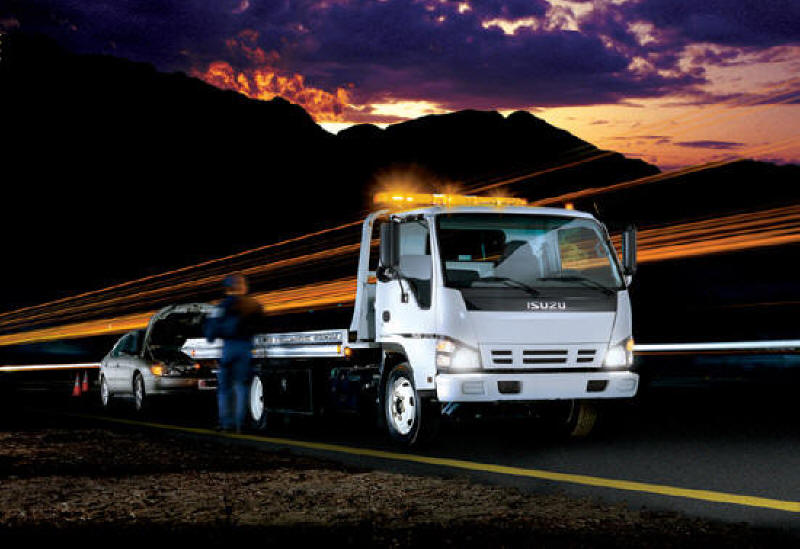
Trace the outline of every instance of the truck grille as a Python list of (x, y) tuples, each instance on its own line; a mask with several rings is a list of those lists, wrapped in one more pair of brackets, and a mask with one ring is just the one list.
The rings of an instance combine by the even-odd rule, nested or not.
[(578, 345), (565, 347), (514, 345), (493, 345), (491, 346), (481, 346), (484, 368), (489, 369), (516, 369), (590, 367), (599, 366), (602, 358), (602, 346), (588, 345)]

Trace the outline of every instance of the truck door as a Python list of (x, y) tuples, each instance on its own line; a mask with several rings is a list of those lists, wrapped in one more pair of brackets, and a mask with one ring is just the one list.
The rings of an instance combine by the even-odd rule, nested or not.
[(422, 219), (415, 219), (402, 222), (399, 227), (399, 278), (378, 282), (376, 291), (375, 312), (378, 339), (395, 336), (417, 336), (434, 333), (434, 317), (431, 305), (433, 300), (433, 265), (431, 253), (430, 233), (428, 222)]

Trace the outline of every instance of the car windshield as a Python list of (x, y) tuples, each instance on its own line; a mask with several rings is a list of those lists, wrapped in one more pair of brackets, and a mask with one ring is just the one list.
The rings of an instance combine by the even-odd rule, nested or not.
[(621, 289), (622, 283), (617, 263), (612, 256), (612, 251), (601, 225), (592, 219), (557, 216), (509, 214), (443, 214), (438, 217), (438, 236), (446, 286), (454, 288), (506, 288), (532, 295), (557, 293), (559, 289), (578, 289), (609, 293)]

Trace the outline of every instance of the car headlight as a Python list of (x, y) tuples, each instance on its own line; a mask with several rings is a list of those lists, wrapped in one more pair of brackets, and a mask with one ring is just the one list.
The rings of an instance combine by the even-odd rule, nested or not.
[(604, 367), (617, 368), (629, 367), (633, 365), (633, 352), (634, 342), (633, 338), (627, 338), (618, 344), (610, 346), (605, 356), (604, 363)]
[(463, 370), (474, 369), (480, 369), (482, 366), (479, 352), (475, 349), (468, 346), (449, 339), (441, 339), (437, 342), (436, 353), (436, 366), (442, 368)]
[(154, 376), (163, 377), (180, 376), (186, 374), (181, 368), (177, 368), (173, 366), (166, 364), (162, 362), (157, 362), (150, 366), (150, 371)]

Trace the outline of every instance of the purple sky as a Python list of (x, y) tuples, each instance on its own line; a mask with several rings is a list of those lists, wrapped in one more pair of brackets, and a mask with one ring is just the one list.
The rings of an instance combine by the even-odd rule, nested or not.
[[(694, 161), (697, 154), (752, 149), (769, 145), (749, 122), (750, 131), (730, 139), (714, 125), (679, 135), (669, 131), (660, 154), (649, 139), (647, 147), (635, 145), (635, 128), (706, 107), (781, 103), (773, 108), (757, 108), (758, 125), (768, 125), (776, 142), (792, 137), (790, 126), (798, 126), (797, 95), (776, 96), (774, 90), (793, 92), (799, 87), (790, 81), (800, 70), (800, 0), (623, 0), (588, 2), (569, 0), (416, 0), (207, 0), (170, 2), (115, 0), (13, 0), (0, 7), (0, 25), (47, 33), (77, 52), (103, 52), (154, 64), (161, 70), (183, 70), (261, 98), (279, 93), (309, 108), (319, 121), (387, 123), (424, 113), (469, 108), (508, 110), (527, 109), (600, 145), (629, 142), (627, 152), (668, 165)], [(796, 161), (800, 155), (797, 146), (781, 149), (778, 159)], [(263, 84), (263, 74), (283, 75), (287, 82)], [(215, 61), (216, 78), (206, 72)], [(795, 86), (777, 87), (783, 80)]]

